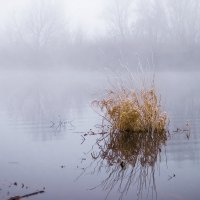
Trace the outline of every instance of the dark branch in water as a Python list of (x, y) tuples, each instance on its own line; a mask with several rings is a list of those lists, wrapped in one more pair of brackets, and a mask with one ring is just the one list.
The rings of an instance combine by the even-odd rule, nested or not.
[(100, 152), (96, 157), (93, 151), (91, 154), (92, 158), (96, 160), (100, 155)]
[(170, 180), (175, 177), (175, 174), (172, 175), (174, 176), (169, 176), (168, 180)]
[(85, 139), (85, 138), (82, 134), (81, 136), (83, 139), (81, 143), (82, 145), (84, 143)]
[[(187, 127), (187, 128), (180, 129), (182, 128), (178, 128), (172, 132), (175, 134), (176, 134), (179, 133), (177, 134), (181, 133), (185, 133), (185, 134), (188, 140), (189, 138), (190, 140), (190, 133), (191, 135), (190, 128), (191, 127), (188, 127), (190, 125), (186, 125)], [(171, 135), (172, 135), (172, 134), (171, 133)]]
[(39, 191), (28, 194), (21, 196), (17, 196), (9, 198), (8, 200), (19, 200), (23, 198), (25, 198), (36, 195), (46, 192), (43, 190), (41, 191)]
[(49, 127), (51, 128), (54, 127), (55, 123), (53, 121), (49, 121), (53, 124)]
[(65, 129), (67, 126), (72, 128), (73, 130), (75, 127), (72, 123), (73, 120), (66, 120), (66, 121), (61, 119), (60, 115), (59, 117), (59, 120), (57, 122), (51, 121), (50, 122), (51, 124), (50, 128), (55, 128), (57, 130), (61, 130), (63, 127)]

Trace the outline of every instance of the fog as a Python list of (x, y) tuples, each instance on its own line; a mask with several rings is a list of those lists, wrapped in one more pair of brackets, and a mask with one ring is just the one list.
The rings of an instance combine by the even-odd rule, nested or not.
[(0, 69), (16, 69), (20, 68), (33, 69), (48, 69), (52, 68), (56, 69), (63, 68), (67, 69), (72, 68), (94, 70), (100, 70), (106, 68), (119, 68), (125, 65), (132, 69), (137, 68), (139, 63), (145, 66), (153, 67), (161, 70), (166, 69), (190, 70), (197, 69), (200, 61), (199, 53), (200, 51), (200, 2), (196, 0), (128, 0), (92, 1), (63, 1), (32, 0), (26, 1), (18, 0), (13, 3), (12, 1), (1, 1), (0, 40)]
[(184, 199), (199, 200), (200, 169), (200, 95), (199, 91), (200, 75), (199, 67), (200, 61), (200, 0), (194, 0), (9, 0), (0, 0), (0, 138), (0, 200), (12, 200), (28, 197), (39, 200), (64, 200), (69, 199), (84, 200), (121, 199), (130, 200), (171, 200)]

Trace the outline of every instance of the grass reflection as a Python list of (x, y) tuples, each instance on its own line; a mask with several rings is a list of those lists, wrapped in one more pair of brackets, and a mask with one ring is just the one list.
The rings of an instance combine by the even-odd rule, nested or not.
[[(106, 169), (106, 177), (97, 187), (102, 187), (107, 193), (107, 198), (112, 190), (117, 189), (120, 195), (118, 199), (122, 199), (126, 195), (132, 185), (135, 187), (137, 192), (137, 198), (142, 200), (145, 193), (147, 199), (151, 197), (152, 199), (156, 198), (155, 170), (158, 165), (161, 158), (161, 152), (166, 143), (169, 135), (168, 131), (164, 130), (158, 133), (152, 131), (145, 134), (144, 132), (136, 132), (132, 133), (123, 131), (115, 130), (115, 133), (113, 133), (113, 129), (108, 126), (104, 125), (99, 133), (96, 133), (98, 137), (96, 143), (98, 150), (94, 152), (94, 150), (91, 154), (94, 163), (96, 163), (94, 170), (100, 172)], [(89, 133), (89, 135), (95, 135), (94, 131)]]

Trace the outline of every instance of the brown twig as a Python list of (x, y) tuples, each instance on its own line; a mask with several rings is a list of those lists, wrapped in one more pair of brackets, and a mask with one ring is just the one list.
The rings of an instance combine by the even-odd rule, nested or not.
[(39, 191), (31, 193), (21, 196), (10, 197), (8, 200), (19, 200), (23, 198), (30, 197), (31, 196), (40, 194), (46, 192), (43, 190), (41, 191)]

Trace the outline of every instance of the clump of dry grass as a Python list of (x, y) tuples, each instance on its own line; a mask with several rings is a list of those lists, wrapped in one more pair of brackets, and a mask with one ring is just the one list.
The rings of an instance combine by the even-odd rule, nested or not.
[[(122, 87), (122, 88), (115, 91), (111, 90), (107, 93), (106, 97), (98, 101), (92, 102), (99, 108), (100, 108), (103, 114), (103, 127), (108, 127), (102, 131), (104, 133), (99, 141), (99, 146), (101, 150), (100, 154), (101, 158), (106, 159), (111, 164), (116, 163), (120, 164), (122, 162), (131, 164), (139, 162), (143, 166), (152, 166), (156, 162), (160, 149), (167, 139), (167, 114), (161, 110), (160, 99), (156, 92), (155, 87), (151, 87), (147, 89), (138, 90), (138, 91)], [(110, 126), (105, 126), (108, 122)], [(104, 139), (102, 145), (102, 138)]]
[(112, 129), (111, 133), (118, 131), (124, 134), (129, 134), (138, 133), (149, 134), (153, 133), (160, 134), (165, 130), (167, 122), (167, 116), (165, 112), (162, 112), (159, 98), (154, 87), (138, 91), (126, 88), (122, 88), (116, 91), (112, 90), (108, 91), (106, 97), (100, 100), (93, 102), (96, 106), (100, 108), (103, 114), (103, 118), (107, 120), (111, 125)]

